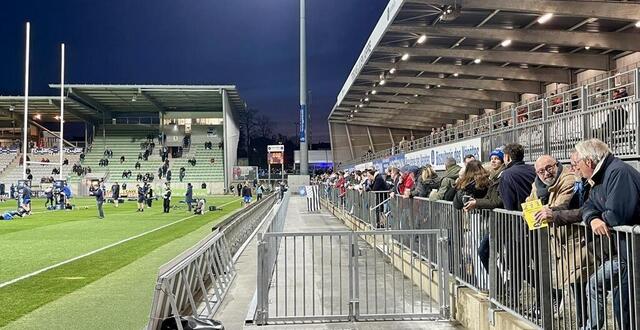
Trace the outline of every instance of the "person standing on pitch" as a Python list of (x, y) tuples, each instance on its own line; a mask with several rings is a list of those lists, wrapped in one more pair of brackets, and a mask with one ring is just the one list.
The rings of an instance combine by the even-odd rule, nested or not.
[(137, 189), (137, 199), (138, 207), (137, 212), (142, 212), (144, 211), (145, 193), (144, 188), (139, 185), (141, 184), (138, 184), (136, 185)]
[(170, 186), (168, 182), (166, 183), (165, 184), (165, 189), (163, 195), (163, 205), (164, 213), (169, 213), (170, 208), (171, 192)]
[(111, 188), (112, 198), (114, 202), (114, 204), (116, 208), (119, 206), (120, 188), (119, 184), (116, 182)]
[(104, 200), (104, 191), (103, 187), (99, 184), (98, 186), (93, 189), (90, 193), (90, 195), (95, 197), (99, 215), (99, 218), (102, 219), (104, 218), (103, 206)]
[(188, 211), (190, 212), (192, 211), (193, 193), (193, 187), (190, 182), (189, 184), (188, 182), (185, 196), (185, 203), (186, 203), (188, 207)]

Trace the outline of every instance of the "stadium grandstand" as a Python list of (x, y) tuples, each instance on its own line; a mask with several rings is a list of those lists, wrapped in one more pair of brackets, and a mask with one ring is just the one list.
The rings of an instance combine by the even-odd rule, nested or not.
[[(231, 180), (231, 169), (237, 162), (236, 153), (239, 135), (237, 118), (245, 107), (234, 86), (140, 85), (66, 85), (65, 110), (67, 115), (65, 122), (84, 125), (85, 136), (78, 141), (65, 141), (64, 164), (60, 170), (59, 162), (54, 165), (43, 164), (58, 159), (58, 134), (46, 128), (44, 123), (60, 121), (60, 97), (30, 97), (29, 139), (31, 145), (29, 159), (44, 163), (30, 165), (29, 170), (32, 177), (32, 188), (38, 189), (40, 183), (51, 183), (51, 178), (59, 179), (51, 171), (59, 169), (74, 191), (86, 192), (90, 182), (86, 178), (103, 180), (109, 186), (115, 182), (127, 184), (132, 190), (145, 174), (151, 174), (158, 188), (167, 180), (166, 173), (170, 170), (174, 187), (184, 189), (188, 181), (200, 187), (204, 184), (209, 193), (224, 193)], [(8, 139), (2, 158), (0, 180), (7, 183), (16, 183), (22, 176), (21, 156), (15, 142), (21, 139), (15, 135), (14, 140)], [(0, 97), (0, 105), (7, 125), (21, 126), (24, 97)], [(158, 173), (168, 158), (169, 166), (159, 178)], [(50, 86), (59, 89), (59, 84)], [(162, 157), (162, 152), (166, 152), (166, 158)], [(184, 176), (179, 175), (183, 167)]]

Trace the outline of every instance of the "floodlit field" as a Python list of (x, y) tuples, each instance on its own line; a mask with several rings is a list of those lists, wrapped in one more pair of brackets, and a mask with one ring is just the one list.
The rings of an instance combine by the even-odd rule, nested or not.
[[(87, 198), (75, 199), (76, 209), (71, 211), (45, 211), (44, 200), (34, 200), (33, 216), (0, 222), (0, 327), (26, 329), (140, 329), (146, 324), (158, 267), (201, 239), (211, 231), (211, 225), (240, 208), (240, 198), (227, 196), (209, 196), (207, 200), (208, 205), (223, 206), (223, 211), (208, 212), (203, 216), (195, 216), (186, 211), (186, 206), (175, 208), (168, 214), (162, 213), (161, 201), (154, 201), (153, 207), (141, 213), (136, 212), (136, 203), (128, 201), (116, 208), (111, 204), (104, 204), (105, 220), (98, 219), (95, 200)], [(16, 208), (15, 200), (0, 204), (1, 212)], [(172, 204), (179, 204), (176, 198)]]

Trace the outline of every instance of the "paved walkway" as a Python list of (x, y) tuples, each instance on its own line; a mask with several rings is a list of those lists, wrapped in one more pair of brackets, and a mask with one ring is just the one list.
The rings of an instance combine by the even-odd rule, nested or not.
[[(280, 242), (278, 260), (269, 296), (269, 317), (316, 316), (346, 317), (349, 312), (350, 290), (349, 284), (350, 246), (347, 235), (331, 234), (331, 232), (349, 232), (343, 223), (324, 210), (318, 213), (307, 213), (305, 198), (291, 196), (284, 231), (297, 233), (324, 232), (328, 234), (314, 237), (308, 236), (288, 237)], [(437, 305), (409, 279), (405, 279), (381, 254), (360, 238), (356, 243), (359, 278), (359, 298), (361, 315), (376, 315), (404, 313), (438, 314)], [(244, 322), (256, 288), (256, 267), (257, 251), (255, 237), (236, 263), (238, 274), (215, 318), (220, 319), (227, 329), (245, 329)], [(449, 323), (428, 321), (374, 322), (274, 325), (259, 328), (278, 329), (458, 329)]]

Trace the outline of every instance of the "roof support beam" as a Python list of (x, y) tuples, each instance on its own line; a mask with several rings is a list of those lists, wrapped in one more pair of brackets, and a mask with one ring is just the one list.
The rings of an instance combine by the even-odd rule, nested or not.
[(383, 46), (375, 48), (377, 52), (386, 53), (391, 53), (399, 55), (406, 53), (415, 56), (444, 57), (452, 58), (473, 59), (479, 58), (484, 61), (497, 62), (524, 63), (528, 64), (552, 66), (575, 68), (601, 70), (606, 71), (610, 69), (609, 62), (609, 57), (605, 55), (579, 54), (568, 54), (552, 53), (517, 51), (493, 50), (481, 50), (456, 48), (454, 49), (434, 47), (420, 47), (416, 48), (402, 47), (388, 47)]
[[(482, 100), (501, 102), (518, 102), (519, 98), (517, 93), (493, 91), (483, 91), (465, 90), (447, 89), (433, 88), (429, 89), (421, 88), (397, 87), (376, 87), (375, 90), (385, 93), (395, 93), (413, 95), (420, 95), (445, 98), (461, 99)], [(373, 87), (365, 86), (352, 86), (351, 90), (371, 91)]]
[(370, 130), (369, 126), (367, 126), (366, 129), (370, 144), (371, 150), (371, 151), (375, 153), (376, 152), (375, 147)]
[[(522, 81), (510, 81), (470, 79), (446, 78), (431, 78), (415, 77), (394, 75), (388, 78), (388, 81), (424, 85), (437, 85), (460, 88), (475, 89), (480, 89), (511, 92), (540, 94), (542, 90), (540, 82)], [(359, 79), (367, 80), (373, 82), (374, 82), (380, 79), (376, 76), (370, 75), (360, 75)]]
[[(401, 25), (392, 25), (388, 31), (415, 34), (421, 34), (452, 37), (461, 37), (482, 39), (501, 40), (510, 39), (514, 41), (535, 44), (546, 44), (568, 46), (583, 47), (588, 46), (597, 48), (636, 51), (640, 51), (640, 43), (637, 42), (638, 36), (632, 33), (590, 32), (586, 32), (555, 30), (547, 30), (530, 29), (526, 30), (516, 29), (508, 29), (468, 27), (456, 27)], [(636, 4), (636, 12), (640, 18), (639, 11)], [(599, 17), (597, 13), (595, 17)]]
[[(444, 99), (425, 97), (405, 96), (383, 95), (379, 94), (373, 95), (369, 94), (367, 97), (372, 101), (398, 103), (408, 102), (410, 104), (435, 105), (447, 105), (457, 107), (463, 107), (487, 109), (496, 109), (496, 102), (478, 100), (460, 99)], [(349, 94), (343, 99), (346, 101), (360, 101), (363, 97)]]
[(527, 12), (543, 14), (549, 12), (559, 15), (586, 17), (596, 17), (617, 20), (638, 21), (638, 9), (637, 4), (630, 2), (611, 2), (597, 1), (597, 2), (573, 0), (574, 1), (562, 0), (517, 0), (519, 1), (508, 0), (406, 0), (407, 3), (418, 3), (432, 5), (451, 5), (455, 3), (459, 4), (463, 9), (484, 9), (488, 10), (499, 9), (505, 11)]
[[(94, 124), (96, 122), (95, 118), (92, 118), (81, 113), (69, 106), (65, 107), (65, 112), (68, 112), (82, 120), (86, 122)], [(53, 99), (53, 98), (49, 100), (50, 104), (54, 105), (56, 108), (61, 109), (60, 99)]]
[(355, 157), (354, 149), (350, 134), (348, 124), (344, 126), (346, 127), (345, 128), (346, 134), (350, 149), (351, 157), (353, 160)]
[(389, 70), (394, 67), (400, 71), (412, 71), (453, 74), (457, 73), (461, 75), (479, 76), (495, 78), (499, 78), (523, 80), (563, 83), (567, 84), (571, 82), (571, 72), (568, 70), (560, 70), (556, 68), (532, 68), (524, 69), (481, 64), (477, 65), (469, 65), (463, 66), (443, 64), (417, 63), (408, 61), (408, 62), (391, 63), (385, 62), (371, 62), (367, 64), (367, 68), (375, 68), (383, 70)]
[(373, 121), (361, 120), (353, 120), (347, 123), (346, 120), (339, 119), (335, 119), (330, 122), (350, 125), (363, 126), (380, 127), (394, 129), (403, 129), (407, 130), (412, 129), (422, 130), (431, 129), (431, 127), (427, 127), (422, 125), (410, 125), (406, 122), (402, 123), (394, 122), (386, 122), (382, 123)]
[(165, 106), (161, 104), (158, 100), (147, 92), (146, 91), (142, 91), (141, 90), (140, 95), (153, 105), (158, 111), (164, 113), (167, 111)]
[[(417, 121), (438, 123), (442, 124), (451, 123), (456, 120), (464, 118), (464, 115), (457, 115), (457, 118), (450, 116), (444, 117), (428, 111), (410, 111), (410, 109), (386, 108), (372, 108), (360, 111), (354, 119), (363, 117), (372, 119), (376, 118), (387, 119), (399, 119)], [(347, 111), (343, 111), (342, 109), (337, 109), (333, 116), (344, 116), (346, 119), (351, 113)]]
[(106, 109), (98, 102), (91, 97), (84, 93), (76, 89), (69, 88), (69, 97), (95, 110), (100, 112), (102, 116), (106, 118), (111, 119), (111, 111)]
[[(414, 104), (394, 103), (375, 102), (370, 102), (363, 108), (359, 108), (358, 112), (363, 109), (374, 108), (402, 109), (431, 111), (435, 114), (446, 116), (443, 118), (458, 119), (465, 119), (457, 115), (476, 115), (480, 112), (478, 108), (473, 108), (457, 107), (446, 105), (428, 105), (416, 103)], [(350, 104), (343, 102), (343, 104), (348, 106)], [(340, 109), (341, 107), (336, 108)]]

